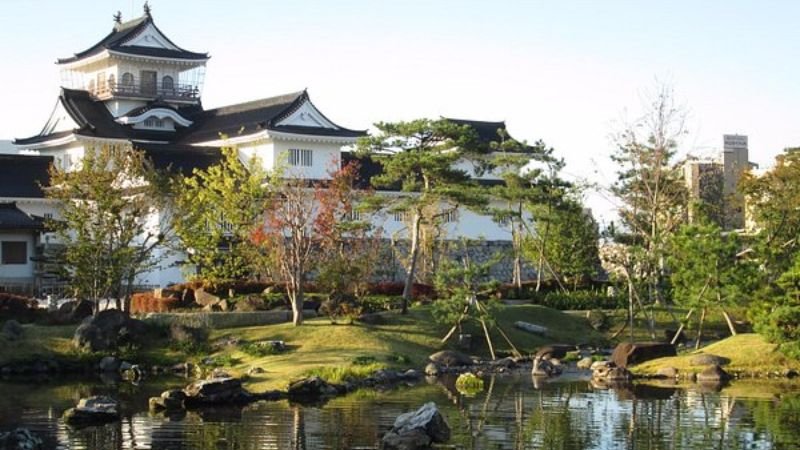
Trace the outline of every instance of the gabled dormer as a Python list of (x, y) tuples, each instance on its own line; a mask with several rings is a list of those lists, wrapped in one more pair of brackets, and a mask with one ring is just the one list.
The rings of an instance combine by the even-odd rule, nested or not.
[(113, 29), (107, 36), (91, 47), (70, 57), (60, 59), (56, 62), (62, 68), (62, 79), (67, 88), (86, 90), (97, 100), (123, 101), (124, 104), (109, 105), (109, 110), (117, 117), (149, 101), (158, 100), (176, 104), (188, 104), (199, 103), (204, 75), (205, 65), (209, 58), (208, 53), (198, 53), (183, 49), (170, 40), (155, 24), (149, 6), (145, 3), (144, 16), (123, 23), (120, 13), (114, 16), (115, 22)]

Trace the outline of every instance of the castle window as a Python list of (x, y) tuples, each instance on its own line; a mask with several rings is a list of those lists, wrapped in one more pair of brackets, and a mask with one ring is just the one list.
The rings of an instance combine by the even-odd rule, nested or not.
[(27, 263), (27, 242), (23, 241), (3, 241), (0, 250), (2, 260), (2, 264), (15, 265), (22, 265)]
[(294, 166), (300, 166), (309, 167), (313, 165), (312, 155), (312, 151), (307, 149), (290, 149), (289, 152), (288, 159), (289, 165)]
[(144, 127), (149, 128), (164, 128), (164, 120), (157, 118), (153, 117), (152, 117), (145, 119), (143, 123)]
[(133, 86), (134, 84), (134, 78), (133, 74), (129, 72), (124, 72), (121, 79), (121, 84), (124, 86)]
[(165, 91), (169, 92), (174, 90), (174, 81), (172, 77), (170, 76), (164, 76), (162, 79), (162, 89)]
[(116, 86), (115, 76), (114, 74), (110, 74), (108, 78), (108, 83), (109, 89), (114, 90)]
[(393, 220), (397, 222), (404, 222), (407, 218), (407, 213), (404, 211), (397, 211), (393, 213)]
[(452, 223), (457, 221), (458, 219), (458, 211), (455, 209), (454, 209), (447, 211), (443, 216), (443, 222), (446, 223)]

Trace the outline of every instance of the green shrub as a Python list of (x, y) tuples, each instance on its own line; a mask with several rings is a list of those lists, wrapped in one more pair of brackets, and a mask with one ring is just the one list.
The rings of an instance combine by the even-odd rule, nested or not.
[(253, 357), (260, 357), (279, 354), (286, 352), (286, 349), (272, 344), (270, 341), (262, 341), (260, 342), (245, 342), (238, 345), (239, 350)]
[(340, 383), (348, 381), (354, 381), (366, 378), (370, 376), (377, 370), (385, 368), (385, 365), (378, 363), (370, 363), (372, 364), (344, 366), (328, 366), (312, 369), (306, 372), (306, 376), (317, 376), (331, 383)]
[(375, 357), (373, 356), (369, 356), (363, 355), (365, 356), (358, 356), (354, 358), (353, 357), (352, 363), (353, 365), (357, 365), (361, 366), (368, 365), (375, 363), (377, 361)]
[(468, 373), (462, 373), (457, 379), (455, 385), (457, 390), (462, 394), (466, 396), (473, 396), (483, 391), (484, 383), (482, 379), (472, 373), (466, 372)]

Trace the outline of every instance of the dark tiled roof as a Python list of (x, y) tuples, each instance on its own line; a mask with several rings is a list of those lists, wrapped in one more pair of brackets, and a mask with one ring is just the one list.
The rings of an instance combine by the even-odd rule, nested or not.
[(18, 209), (15, 202), (11, 202), (7, 203), (0, 203), (0, 229), (7, 230), (13, 229), (20, 230), (24, 229), (39, 230), (44, 228), (43, 221), (41, 218), (33, 217)]
[(327, 128), (300, 126), (288, 126), (285, 125), (281, 126), (269, 126), (268, 128), (273, 131), (291, 133), (295, 134), (318, 135), (344, 137), (358, 137), (365, 136), (367, 132), (363, 131), (353, 130), (341, 128), (335, 130)]
[(303, 100), (307, 96), (306, 91), (302, 91), (254, 101), (201, 111), (189, 118), (195, 122), (191, 128), (179, 139), (181, 143), (192, 143), (216, 140), (222, 135), (230, 137), (255, 133), (266, 128), (270, 120), (277, 117)]
[[(485, 145), (488, 145), (492, 142), (499, 142), (501, 138), (497, 130), (501, 130), (505, 131), (505, 140), (513, 139), (507, 131), (505, 122), (496, 122), (480, 121), (460, 119), (444, 118), (449, 121), (461, 125), (470, 125), (476, 132), (480, 141)], [(519, 150), (520, 153), (531, 153), (534, 151), (534, 147), (527, 145), (520, 145)]]
[[(118, 123), (103, 103), (92, 98), (88, 91), (62, 88), (59, 100), (72, 118), (79, 126), (74, 130), (48, 134), (42, 134), (26, 138), (21, 138), (14, 141), (16, 145), (27, 145), (64, 137), (74, 133), (82, 136), (102, 138), (139, 140), (162, 141), (170, 141), (174, 139), (175, 131), (140, 130), (134, 129), (129, 126)], [(136, 109), (142, 111), (155, 107), (162, 107), (163, 103), (157, 100), (147, 105)], [(188, 107), (175, 110), (180, 114), (184, 116), (190, 115), (196, 107)]]
[[(382, 191), (398, 191), (402, 188), (400, 183), (395, 183), (389, 186), (383, 186), (377, 187), (372, 184), (372, 178), (381, 175), (383, 172), (382, 164), (374, 159), (370, 156), (360, 156), (352, 152), (346, 151), (341, 151), (341, 165), (344, 166), (355, 160), (359, 163), (359, 178), (357, 188), (371, 188)], [(491, 186), (502, 185), (506, 182), (502, 180), (472, 178), (473, 181), (482, 186)]]
[(49, 185), (49, 168), (54, 158), (47, 156), (6, 155), (0, 155), (0, 197), (11, 198), (44, 198), (44, 193), (39, 185)]
[(100, 41), (91, 47), (68, 58), (58, 59), (58, 64), (63, 64), (72, 62), (98, 54), (105, 50), (109, 50), (136, 55), (147, 56), (153, 56), (180, 59), (192, 59), (199, 60), (208, 58), (207, 53), (196, 53), (182, 49), (173, 43), (159, 30), (158, 30), (169, 42), (179, 50), (170, 50), (136, 46), (122, 46), (123, 43), (139, 34), (142, 31), (150, 24), (157, 28), (150, 15), (146, 14), (145, 16), (123, 23), (115, 25), (114, 29), (105, 37)]
[(487, 144), (494, 141), (499, 141), (500, 137), (497, 130), (506, 130), (506, 126), (504, 121), (498, 122), (479, 121), (462, 119), (444, 118), (447, 120), (459, 125), (468, 125), (474, 129), (478, 135), (479, 139), (483, 142)]
[(182, 143), (193, 143), (217, 140), (223, 135), (229, 138), (256, 133), (265, 130), (289, 133), (322, 136), (349, 137), (357, 137), (366, 135), (366, 131), (352, 130), (336, 125), (336, 129), (287, 125), (275, 125), (295, 112), (305, 101), (310, 101), (306, 90), (292, 93), (198, 112), (193, 115), (184, 115), (195, 122), (178, 140)]
[(136, 143), (133, 147), (143, 150), (148, 158), (151, 160), (156, 169), (182, 173), (184, 175), (191, 175), (195, 168), (202, 169), (206, 169), (210, 166), (218, 162), (222, 157), (220, 149), (215, 147), (202, 147), (186, 145), (141, 143)]

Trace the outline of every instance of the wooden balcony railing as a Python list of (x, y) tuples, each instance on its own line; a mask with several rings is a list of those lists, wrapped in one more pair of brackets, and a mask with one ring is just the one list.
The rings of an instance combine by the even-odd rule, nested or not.
[(103, 100), (114, 97), (151, 98), (161, 98), (167, 100), (180, 100), (192, 102), (199, 100), (200, 94), (198, 87), (193, 85), (179, 84), (166, 85), (158, 84), (140, 83), (124, 84), (118, 83), (116, 84), (108, 83), (90, 90), (90, 93), (100, 100)]

